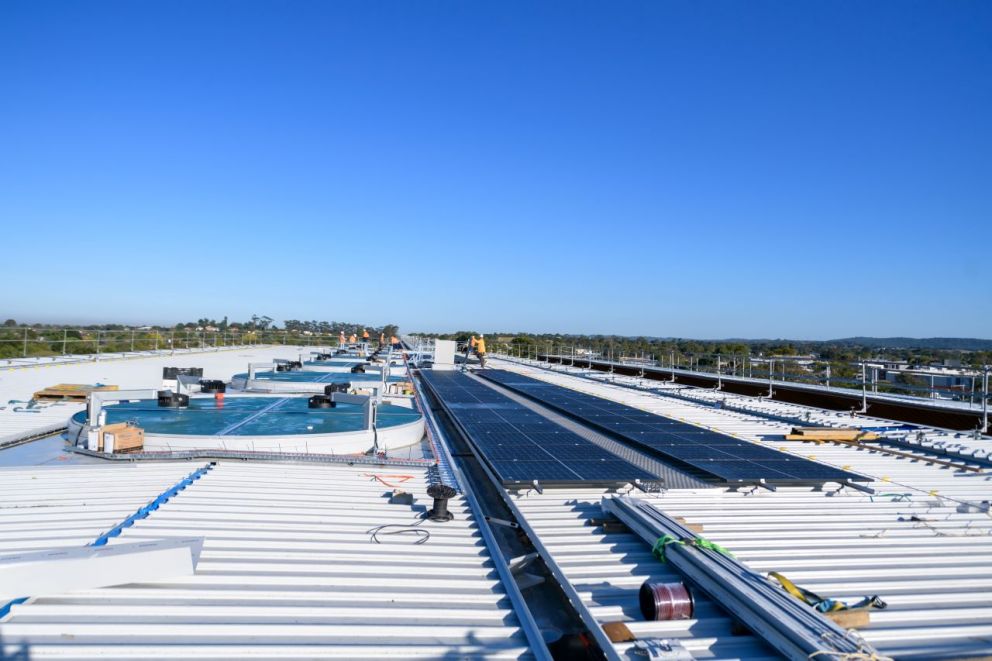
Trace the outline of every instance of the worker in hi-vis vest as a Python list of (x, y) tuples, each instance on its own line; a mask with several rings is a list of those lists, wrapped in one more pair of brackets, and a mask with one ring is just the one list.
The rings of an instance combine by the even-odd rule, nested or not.
[(363, 340), (368, 341), (369, 337), (369, 334), (367, 329), (364, 329), (362, 334)]
[(486, 363), (486, 348), (484, 336), (485, 335), (481, 334), (475, 344), (475, 349), (476, 353), (479, 358), (480, 362), (480, 367), (485, 369)]

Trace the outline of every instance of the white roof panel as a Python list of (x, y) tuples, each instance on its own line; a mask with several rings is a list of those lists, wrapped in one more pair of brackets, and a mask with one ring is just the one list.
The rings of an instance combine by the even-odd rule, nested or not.
[[(383, 543), (373, 543), (369, 530), (380, 525), (403, 526), (384, 530), (390, 532), (415, 524), (432, 501), (426, 494), (426, 469), (411, 468), (375, 470), (365, 466), (220, 463), (194, 484), (110, 543), (195, 535), (206, 537), (196, 575), (161, 582), (36, 597), (24, 605), (15, 605), (0, 626), (0, 634), (10, 653), (27, 643), (32, 658), (253, 658), (371, 657), (382, 658), (518, 658), (530, 656), (527, 643), (464, 500), (458, 495), (448, 504), (456, 519), (446, 523), (424, 522), (415, 526), (431, 535), (423, 544), (412, 544), (420, 537), (412, 532), (380, 537)], [(389, 504), (389, 496), (395, 487), (415, 495), (414, 505)], [(128, 468), (113, 465), (112, 472)]]

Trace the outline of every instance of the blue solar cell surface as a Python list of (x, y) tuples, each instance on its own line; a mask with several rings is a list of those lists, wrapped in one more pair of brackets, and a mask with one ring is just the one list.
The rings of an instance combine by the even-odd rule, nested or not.
[(590, 426), (608, 432), (621, 440), (705, 479), (729, 482), (757, 482), (803, 484), (845, 480), (870, 481), (867, 477), (788, 454), (615, 402), (507, 371), (490, 369), (479, 371), (479, 375), (571, 416)]
[(420, 375), (441, 402), (447, 412), (504, 484), (530, 483), (535, 480), (542, 484), (569, 483), (592, 483), (613, 484), (629, 482), (637, 479), (654, 481), (656, 477), (518, 403), (486, 385), (459, 372), (438, 372), (423, 370)]

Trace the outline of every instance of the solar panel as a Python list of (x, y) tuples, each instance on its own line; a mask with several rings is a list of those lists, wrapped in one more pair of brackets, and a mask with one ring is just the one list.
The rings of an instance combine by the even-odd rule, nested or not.
[(437, 372), (425, 370), (419, 374), (481, 457), (485, 460), (504, 485), (538, 482), (545, 486), (577, 483), (616, 484), (630, 482), (636, 479), (651, 481), (658, 477), (633, 465), (601, 447), (516, 402), (490, 387), (459, 372)]
[(819, 484), (826, 481), (871, 481), (867, 477), (774, 450), (763, 446), (598, 397), (510, 372), (492, 369), (480, 371), (480, 375), (611, 435), (678, 467), (710, 480), (729, 482), (764, 482), (786, 484)]

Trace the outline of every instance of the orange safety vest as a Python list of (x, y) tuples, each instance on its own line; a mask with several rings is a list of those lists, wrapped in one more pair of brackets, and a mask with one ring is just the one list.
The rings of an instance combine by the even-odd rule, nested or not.
[(476, 352), (479, 354), (486, 354), (486, 349), (485, 342), (484, 338), (479, 338), (476, 342)]

